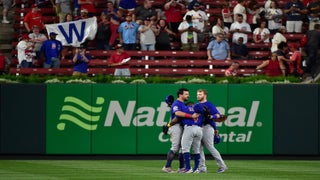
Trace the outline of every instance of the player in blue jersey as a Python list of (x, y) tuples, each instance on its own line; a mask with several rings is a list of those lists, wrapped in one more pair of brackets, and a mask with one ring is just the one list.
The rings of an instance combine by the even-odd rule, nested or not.
[[(171, 166), (173, 160), (176, 153), (180, 150), (181, 146), (181, 138), (183, 130), (183, 127), (179, 124), (181, 123), (176, 123), (178, 124), (172, 125), (169, 129), (168, 134), (170, 135), (171, 145), (171, 147), (167, 155), (167, 160), (166, 164), (162, 169), (162, 171), (169, 173), (170, 173), (174, 172)], [(185, 103), (189, 98), (189, 90), (185, 88), (180, 88), (177, 92), (177, 100), (173, 102), (172, 106), (171, 107), (171, 120), (179, 118), (188, 118), (190, 119), (197, 118), (195, 114), (193, 115), (189, 113), (186, 113), (188, 109), (188, 108), (185, 104)], [(179, 170), (182, 170), (184, 166), (184, 163), (182, 155), (180, 153), (179, 158), (180, 165), (179, 166)]]
[[(193, 119), (186, 117), (181, 119), (181, 123), (184, 127), (184, 130), (182, 135), (181, 144), (183, 156), (185, 167), (183, 173), (199, 173), (198, 166), (199, 168), (200, 154), (200, 148), (202, 136), (202, 127), (201, 129), (202, 124), (203, 116), (198, 116), (201, 115), (197, 113), (197, 105), (193, 106), (187, 106), (186, 113), (191, 114), (195, 117), (198, 117)], [(194, 160), (194, 166), (195, 167), (191, 168), (190, 161), (190, 149), (192, 149), (193, 156)]]
[[(203, 146), (205, 146), (217, 162), (218, 166), (218, 173), (221, 173), (227, 170), (227, 167), (222, 158), (220, 154), (214, 146), (213, 140), (214, 138), (214, 134), (218, 134), (218, 130), (215, 123), (214, 119), (223, 118), (225, 118), (225, 116), (221, 114), (220, 114), (215, 105), (208, 101), (207, 102), (207, 98), (208, 92), (207, 91), (203, 89), (199, 89), (198, 91), (197, 89), (197, 99), (199, 103), (196, 105), (200, 105), (200, 111), (202, 111), (204, 106), (205, 106), (209, 109), (211, 116), (212, 114), (212, 119), (206, 118), (203, 122), (203, 128), (202, 133), (203, 131), (202, 141), (200, 151), (200, 158), (199, 171), (202, 172), (206, 172), (207, 170), (205, 163), (205, 155), (203, 150)], [(199, 113), (203, 114), (203, 111)]]

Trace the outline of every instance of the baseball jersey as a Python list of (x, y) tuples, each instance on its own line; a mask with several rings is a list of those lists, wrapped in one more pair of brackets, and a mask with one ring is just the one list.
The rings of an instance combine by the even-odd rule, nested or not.
[(220, 114), (215, 105), (208, 101), (207, 101), (203, 103), (197, 103), (195, 106), (195, 112), (201, 114), (200, 119), (202, 118), (202, 120), (201, 120), (203, 125), (210, 124), (216, 131), (217, 129), (216, 124), (214, 120), (212, 119), (204, 119), (203, 114), (204, 114), (203, 107), (206, 106), (209, 110), (211, 115)]
[(129, 22), (129, 23), (125, 21), (126, 22), (121, 23), (119, 27), (118, 32), (122, 34), (122, 37), (123, 43), (128, 44), (132, 44), (136, 43), (136, 38), (138, 31), (139, 25), (137, 23), (133, 22)]
[(187, 112), (187, 106), (184, 104), (185, 103), (178, 100), (174, 101), (171, 107), (171, 119), (174, 119), (175, 117), (180, 118), (176, 116), (175, 113), (176, 112), (178, 111)]
[[(194, 119), (190, 118), (183, 118), (181, 121), (182, 125), (189, 125), (187, 126), (197, 125), (201, 127), (202, 125), (202, 121), (199, 121), (199, 117), (196, 121)], [(194, 109), (193, 106), (185, 106), (187, 107), (186, 111), (184, 111), (185, 113), (192, 114), (194, 113)]]
[(59, 58), (59, 56), (63, 48), (62, 44), (61, 42), (57, 40), (53, 40), (49, 39), (49, 40), (44, 41), (42, 46), (40, 50), (40, 51), (45, 53), (46, 63), (49, 64), (51, 63), (51, 59), (52, 57)]
[[(230, 31), (238, 29), (249, 32), (251, 32), (251, 28), (249, 24), (243, 21), (242, 23), (236, 22), (232, 23), (230, 29)], [(244, 41), (243, 40), (243, 44), (246, 44), (248, 41), (248, 35), (244, 33), (238, 32), (234, 32), (232, 38), (232, 42), (235, 42), (236, 43), (239, 38), (239, 37), (243, 37)]]

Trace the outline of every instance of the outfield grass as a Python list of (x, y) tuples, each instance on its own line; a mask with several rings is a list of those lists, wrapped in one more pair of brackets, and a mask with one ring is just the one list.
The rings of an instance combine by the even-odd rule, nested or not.
[[(191, 180), (212, 179), (217, 180), (222, 179), (233, 180), (231, 179), (242, 180), (285, 179), (310, 180), (320, 180), (320, 161), (292, 160), (225, 160), (229, 168), (225, 173), (220, 174), (216, 173), (217, 166), (213, 160), (207, 161), (208, 169), (208, 173), (194, 174), (180, 174), (176, 173), (172, 174), (163, 173), (161, 169), (165, 162), (164, 160), (0, 160), (0, 179), (10, 180), (29, 179), (72, 179), (76, 180), (85, 179), (119, 179), (123, 180), (127, 179), (140, 180), (164, 180), (168, 179), (177, 180)], [(177, 161), (174, 161), (173, 166), (177, 168)]]

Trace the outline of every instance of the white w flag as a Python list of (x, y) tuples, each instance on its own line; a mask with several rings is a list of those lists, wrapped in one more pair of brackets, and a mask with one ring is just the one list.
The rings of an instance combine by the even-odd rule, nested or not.
[(59, 35), (57, 35), (56, 39), (62, 42), (63, 45), (67, 45), (71, 46), (78, 47), (86, 40), (92, 40), (94, 39), (97, 32), (97, 20), (96, 16), (91, 18), (78, 20), (76, 21), (67, 22), (55, 24), (46, 24), (46, 28), (48, 33), (48, 37), (51, 32), (54, 32)]

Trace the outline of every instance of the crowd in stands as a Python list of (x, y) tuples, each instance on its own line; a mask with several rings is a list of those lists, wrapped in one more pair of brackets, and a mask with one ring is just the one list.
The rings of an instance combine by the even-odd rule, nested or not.
[[(193, 51), (206, 50), (208, 60), (233, 60), (254, 59), (248, 55), (251, 49), (247, 47), (247, 43), (264, 44), (269, 44), (270, 54), (257, 69), (258, 70), (269, 65), (279, 69), (282, 75), (292, 74), (300, 76), (304, 74), (302, 67), (302, 54), (294, 54), (301, 60), (294, 60), (290, 59), (288, 44), (295, 44), (294, 51), (306, 49), (306, 64), (308, 76), (314, 78), (318, 77), (319, 71), (313, 69), (318, 59), (317, 52), (319, 48), (320, 0), (288, 0), (284, 1), (268, 0), (236, 0), (215, 2), (204, 0), (145, 0), (137, 2), (133, 0), (112, 0), (108, 1), (86, 0), (37, 0), (33, 3), (24, 5), (31, 7), (32, 11), (25, 15), (24, 20), (25, 29), (30, 38), (29, 42), (34, 42), (35, 57), (39, 58), (40, 54), (39, 50), (42, 42), (47, 40), (43, 35), (51, 32), (46, 32), (40, 8), (53, 7), (59, 17), (60, 23), (94, 16), (98, 17), (98, 29), (95, 41), (95, 50), (110, 50), (121, 44), (124, 50), (142, 50), (146, 51), (163, 50), (170, 50), (173, 43), (179, 44), (182, 51)], [(287, 33), (295, 35), (307, 33), (309, 42), (306, 47), (302, 47), (297, 39), (291, 42), (287, 39)], [(210, 9), (219, 9), (220, 14), (210, 14)], [(279, 68), (272, 64), (276, 55)], [(66, 58), (63, 49), (59, 58)], [(7, 23), (4, 15), (3, 23)], [(267, 75), (272, 75), (273, 69)], [(274, 75), (279, 75), (277, 71)], [(26, 49), (31, 48), (27, 45)]]

